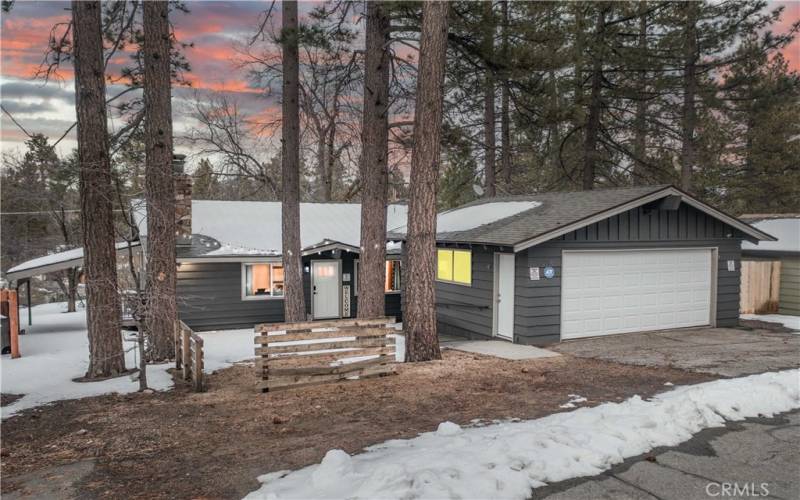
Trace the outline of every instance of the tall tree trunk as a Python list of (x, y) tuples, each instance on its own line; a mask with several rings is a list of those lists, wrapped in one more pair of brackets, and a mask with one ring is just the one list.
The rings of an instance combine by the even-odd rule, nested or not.
[(406, 280), (405, 279), (406, 310), (404, 314), (404, 327), (406, 338), (406, 361), (424, 361), (441, 358), (436, 327), (435, 294), (434, 287), (436, 248), (436, 192), (439, 171), (444, 72), (449, 6), (448, 2), (425, 2), (423, 6), (422, 26), (414, 124), (414, 140), (411, 163), (410, 184), (413, 188), (410, 193), (407, 242), (408, 248)]
[[(552, 172), (559, 172), (560, 149), (562, 137), (561, 136), (560, 124), (558, 120), (552, 119), (548, 127), (549, 128), (548, 139), (548, 146), (549, 166)], [(549, 70), (549, 76), (550, 84), (549, 88), (551, 105), (551, 109), (559, 109), (561, 102), (560, 100), (557, 75), (555, 70)]]
[(367, 2), (364, 102), (362, 133), (363, 148), (360, 177), (362, 197), (360, 255), (358, 279), (358, 318), (377, 318), (385, 315), (385, 287), (386, 209), (388, 193), (388, 103), (390, 59), (388, 48), (390, 36), (390, 18), (381, 2)]
[(484, 26), (483, 55), (486, 65), (484, 80), (484, 166), (485, 186), (484, 197), (496, 197), (495, 151), (496, 147), (495, 132), (495, 80), (493, 67), (495, 25), (493, 19), (493, 2), (489, 0), (484, 2)]
[(641, 68), (638, 73), (637, 92), (638, 96), (636, 104), (634, 123), (634, 140), (633, 149), (634, 157), (632, 162), (631, 177), (633, 185), (641, 185), (646, 183), (644, 175), (647, 167), (647, 155), (646, 151), (647, 139), (647, 124), (646, 120), (647, 112), (647, 73), (646, 69), (647, 37), (647, 13), (648, 5), (646, 1), (640, 1), (639, 6), (639, 29), (637, 47), (639, 55), (638, 60)]
[(147, 307), (145, 320), (149, 339), (148, 357), (151, 362), (174, 358), (174, 326), (177, 319), (176, 294), (177, 269), (176, 264), (176, 209), (172, 160), (173, 154), (170, 67), (170, 30), (168, 16), (168, 2), (164, 0), (152, 0), (143, 3), (144, 45), (144, 65), (145, 151), (146, 155), (145, 184), (148, 217), (146, 297)]
[(335, 142), (336, 132), (336, 126), (335, 119), (330, 122), (327, 132), (326, 147), (326, 161), (324, 187), (324, 199), (327, 203), (333, 200), (333, 175), (336, 158)]
[(505, 68), (503, 72), (501, 86), (501, 168), (503, 173), (506, 190), (509, 190), (511, 185), (513, 176), (511, 158), (510, 113), (509, 108), (510, 94), (508, 69), (510, 66), (508, 48), (508, 25), (509, 19), (508, 4), (508, 0), (501, 0), (502, 22), (502, 57)]
[(101, 21), (101, 5), (99, 1), (72, 0), (73, 29), (73, 49), (75, 77), (78, 151), (80, 173), (81, 217), (82, 221), (87, 301), (87, 322), (90, 358), (86, 377), (91, 378), (115, 376), (126, 371), (120, 325), (120, 305), (117, 282), (112, 203), (113, 199), (108, 141)]
[(299, 65), (297, 1), (283, 1), (282, 6), (282, 27), (281, 38), (283, 62), (282, 127), (282, 257), (284, 269), (285, 288), (284, 293), (284, 309), (285, 321), (290, 322), (302, 321), (307, 317), (303, 291), (300, 228), (300, 208), (299, 141), (300, 137), (299, 114)]
[(685, 45), (683, 76), (682, 138), (681, 165), (680, 185), (683, 190), (691, 192), (693, 170), (696, 160), (694, 136), (696, 124), (696, 111), (695, 100), (697, 89), (696, 65), (697, 57), (697, 6), (692, 2), (686, 2), (683, 6), (685, 14)]
[(605, 25), (606, 5), (601, 5), (598, 9), (597, 20), (595, 31), (595, 47), (592, 58), (592, 69), (591, 88), (588, 106), (588, 116), (585, 129), (584, 150), (584, 162), (582, 176), (582, 189), (587, 190), (593, 189), (596, 175), (597, 162), (599, 154), (597, 148), (602, 107), (601, 96), (603, 72), (603, 55), (605, 40)]
[(315, 199), (322, 202), (330, 200), (326, 200), (326, 187), (325, 185), (327, 180), (326, 167), (326, 141), (324, 129), (321, 127), (317, 127), (317, 142), (316, 146), (317, 152), (316, 164), (317, 171), (318, 183), (315, 189), (316, 193)]

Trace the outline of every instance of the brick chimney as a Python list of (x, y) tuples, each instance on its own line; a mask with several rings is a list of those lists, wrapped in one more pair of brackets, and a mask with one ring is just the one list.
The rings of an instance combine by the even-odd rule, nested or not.
[(177, 236), (176, 241), (177, 245), (191, 245), (192, 223), (192, 212), (191, 208), (192, 198), (192, 183), (191, 176), (184, 172), (184, 167), (186, 155), (180, 154), (173, 154), (173, 168), (175, 192), (176, 212)]

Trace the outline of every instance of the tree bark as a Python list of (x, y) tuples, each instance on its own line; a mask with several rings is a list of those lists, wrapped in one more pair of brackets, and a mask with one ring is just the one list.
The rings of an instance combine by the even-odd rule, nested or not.
[(285, 321), (290, 322), (302, 321), (306, 319), (306, 310), (303, 291), (300, 231), (300, 180), (299, 143), (300, 137), (299, 114), (299, 41), (297, 1), (283, 1), (282, 6), (282, 25), (281, 40), (283, 61), (282, 126), (282, 255), (284, 270), (284, 309)]
[(587, 190), (593, 189), (595, 180), (598, 156), (597, 145), (599, 134), (601, 112), (602, 105), (601, 98), (603, 71), (603, 57), (602, 53), (605, 40), (605, 22), (606, 6), (600, 6), (598, 10), (594, 44), (595, 50), (592, 59), (592, 69), (591, 88), (588, 106), (588, 116), (585, 129), (584, 150), (584, 162), (582, 176), (582, 189)]
[(113, 197), (108, 142), (101, 22), (101, 6), (99, 1), (72, 0), (73, 30), (73, 49), (75, 77), (78, 153), (80, 172), (81, 216), (83, 227), (84, 263), (87, 299), (87, 323), (90, 358), (86, 378), (95, 378), (119, 375), (125, 371), (125, 364), (120, 325), (120, 306), (117, 283), (112, 202)]
[(691, 191), (693, 170), (696, 160), (694, 135), (696, 124), (696, 113), (695, 98), (697, 90), (696, 64), (697, 60), (697, 6), (692, 2), (683, 3), (685, 14), (685, 38), (686, 42), (684, 57), (683, 80), (682, 134), (681, 168), (680, 183), (682, 190)]
[(174, 324), (177, 319), (176, 292), (177, 269), (176, 264), (176, 210), (172, 160), (173, 154), (170, 71), (170, 30), (168, 16), (168, 2), (164, 0), (152, 0), (143, 3), (144, 45), (144, 92), (146, 164), (145, 171), (145, 188), (148, 214), (146, 298), (147, 304), (145, 321), (149, 338), (148, 360), (159, 361), (174, 358)]
[(638, 98), (636, 105), (634, 124), (634, 141), (633, 148), (634, 158), (632, 162), (631, 177), (633, 185), (641, 185), (646, 183), (644, 175), (647, 165), (646, 151), (647, 139), (646, 121), (647, 111), (647, 74), (645, 61), (647, 49), (647, 12), (648, 6), (646, 1), (641, 1), (639, 5), (639, 29), (637, 47), (639, 53), (638, 62), (642, 68), (639, 72), (637, 86)]
[(410, 193), (407, 243), (408, 247), (405, 295), (404, 327), (406, 338), (406, 361), (424, 361), (441, 358), (436, 327), (434, 280), (436, 251), (436, 194), (440, 156), (440, 145), (443, 99), (444, 68), (445, 62), (449, 4), (445, 2), (425, 2), (423, 6), (422, 26), (414, 124), (414, 142), (411, 161), (410, 184), (413, 188)]
[(360, 176), (361, 182), (361, 231), (358, 282), (358, 318), (377, 318), (385, 315), (385, 289), (386, 209), (388, 193), (388, 108), (390, 69), (389, 43), (390, 39), (390, 18), (381, 2), (367, 2), (364, 101), (362, 136), (363, 149)]
[(510, 112), (509, 108), (510, 94), (508, 68), (510, 64), (509, 60), (508, 45), (508, 22), (509, 18), (508, 5), (508, 0), (501, 0), (502, 21), (502, 45), (503, 63), (505, 67), (502, 77), (501, 100), (501, 168), (503, 173), (506, 190), (510, 188), (512, 181), (513, 174), (511, 160)]
[(485, 197), (496, 197), (496, 181), (495, 162), (496, 150), (495, 127), (495, 81), (494, 72), (491, 66), (493, 62), (495, 25), (493, 21), (493, 1), (484, 1), (484, 27), (483, 54), (486, 64), (484, 79), (484, 155)]

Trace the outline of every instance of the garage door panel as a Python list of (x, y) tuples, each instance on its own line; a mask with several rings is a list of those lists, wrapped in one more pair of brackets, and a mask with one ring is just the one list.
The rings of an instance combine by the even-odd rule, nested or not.
[(564, 252), (562, 264), (562, 338), (573, 338), (639, 331), (707, 325), (710, 320), (712, 262), (710, 249), (678, 249), (674, 250), (645, 250), (578, 252)]

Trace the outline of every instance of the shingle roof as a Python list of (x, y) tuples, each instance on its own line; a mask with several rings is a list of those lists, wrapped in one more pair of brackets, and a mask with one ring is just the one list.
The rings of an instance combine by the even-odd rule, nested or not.
[[(669, 184), (653, 186), (570, 192), (552, 192), (521, 196), (499, 197), (476, 201), (438, 215), (437, 224), (444, 217), (458, 216), (460, 212), (468, 215), (467, 209), (484, 206), (490, 207), (499, 203), (516, 202), (532, 202), (536, 206), (466, 230), (446, 232), (437, 232), (437, 241), (442, 242), (489, 244), (503, 246), (512, 246), (523, 241), (542, 235), (567, 225), (669, 188)], [(390, 231), (389, 238), (401, 239), (405, 237), (405, 226)]]

